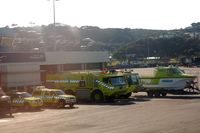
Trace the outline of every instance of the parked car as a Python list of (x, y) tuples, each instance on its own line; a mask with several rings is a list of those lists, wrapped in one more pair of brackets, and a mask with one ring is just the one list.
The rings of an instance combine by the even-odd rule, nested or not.
[(0, 88), (0, 114), (10, 114), (8, 115), (12, 116), (12, 109), (11, 104), (10, 97), (6, 95), (4, 91), (3, 91), (1, 87)]
[(10, 94), (11, 98), (11, 103), (13, 107), (15, 107), (24, 108), (25, 110), (36, 109), (40, 109), (43, 105), (43, 101), (39, 98), (33, 97), (30, 93), (26, 92), (15, 92)]
[(54, 105), (59, 108), (62, 108), (66, 106), (64, 105), (70, 105), (68, 106), (73, 107), (76, 102), (76, 97), (72, 95), (68, 95), (63, 92), (62, 90), (56, 89), (50, 89), (43, 87), (36, 87), (38, 88), (33, 91), (33, 96), (36, 97), (41, 98), (43, 100), (44, 104), (45, 105), (49, 106), (50, 105)]

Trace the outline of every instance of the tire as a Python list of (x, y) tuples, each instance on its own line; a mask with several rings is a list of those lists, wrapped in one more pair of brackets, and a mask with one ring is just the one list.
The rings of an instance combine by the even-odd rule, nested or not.
[(41, 110), (42, 107), (36, 107), (35, 110)]
[(155, 92), (154, 94), (156, 98), (160, 97), (161, 95), (161, 93), (159, 92)]
[(96, 103), (104, 102), (104, 97), (102, 92), (98, 90), (96, 90), (92, 92), (91, 96), (91, 100)]
[(65, 106), (65, 101), (61, 100), (57, 103), (57, 108), (64, 108)]
[(29, 103), (25, 103), (24, 105), (24, 109), (27, 111), (31, 109), (31, 107)]
[(132, 94), (132, 92), (130, 92), (125, 95), (124, 96), (127, 100)]
[(68, 105), (70, 106), (68, 107), (73, 108), (74, 106), (74, 104), (72, 103)]
[(151, 98), (153, 97), (153, 92), (151, 91), (147, 91), (147, 96)]
[(164, 98), (167, 94), (166, 92), (162, 92), (161, 94)]

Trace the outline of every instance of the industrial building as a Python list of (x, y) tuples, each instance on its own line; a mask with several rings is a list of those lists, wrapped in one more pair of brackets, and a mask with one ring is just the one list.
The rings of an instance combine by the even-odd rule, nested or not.
[(24, 90), (32, 88), (32, 87), (37, 85), (41, 85), (45, 79), (45, 75), (48, 73), (52, 73), (65, 71), (78, 70), (101, 70), (105, 68), (106, 64), (109, 60), (108, 58), (109, 56), (108, 52), (100, 51), (73, 51), (68, 52), (44, 52), (46, 53), (35, 52), (5, 53), (0, 53), (0, 85), (4, 90), (13, 89)]

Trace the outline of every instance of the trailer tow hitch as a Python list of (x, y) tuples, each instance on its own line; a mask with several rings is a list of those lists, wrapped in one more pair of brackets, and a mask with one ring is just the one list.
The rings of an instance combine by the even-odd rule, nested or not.
[(198, 82), (196, 81), (187, 81), (186, 84), (185, 88), (183, 89), (187, 92), (196, 94), (200, 94), (200, 91), (198, 86)]

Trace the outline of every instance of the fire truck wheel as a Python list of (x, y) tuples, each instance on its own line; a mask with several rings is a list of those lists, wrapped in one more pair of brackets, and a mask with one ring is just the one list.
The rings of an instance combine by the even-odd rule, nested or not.
[(125, 97), (126, 99), (130, 97), (132, 94), (132, 92), (130, 92), (126, 94)]
[(102, 92), (98, 90), (96, 90), (92, 92), (91, 97), (92, 101), (97, 103), (102, 102), (104, 101), (104, 97)]

